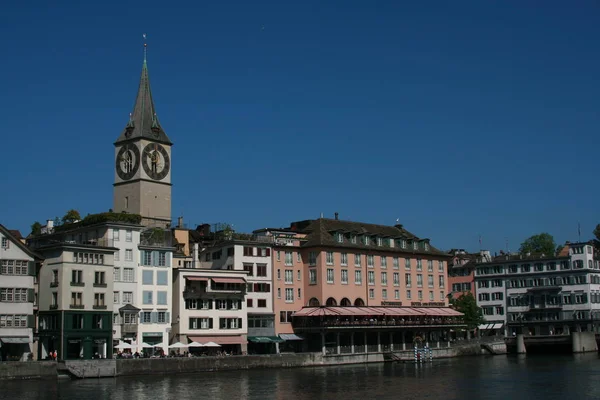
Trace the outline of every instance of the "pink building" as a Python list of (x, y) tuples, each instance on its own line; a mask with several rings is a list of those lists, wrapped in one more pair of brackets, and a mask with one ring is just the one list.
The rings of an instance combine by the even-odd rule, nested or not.
[[(273, 272), (274, 280), (273, 305), (276, 318), (276, 334), (284, 338), (307, 330), (292, 324), (293, 316), (310, 316), (311, 310), (328, 310), (345, 320), (354, 321), (356, 312), (377, 314), (389, 323), (389, 315), (397, 313), (398, 324), (410, 315), (431, 318), (438, 316), (457, 316), (454, 312), (448, 309), (447, 262), (451, 256), (431, 246), (429, 239), (420, 238), (404, 229), (402, 225), (388, 226), (339, 220), (336, 215), (336, 219), (320, 219), (295, 222), (288, 229), (262, 229), (254, 233), (273, 237)], [(405, 332), (399, 338), (400, 330), (387, 330), (383, 340), (377, 333), (377, 341), (362, 336), (355, 342), (366, 347), (371, 342), (386, 346), (406, 342)], [(337, 337), (337, 346), (339, 351), (341, 341), (354, 348), (355, 338), (351, 336)], [(319, 349), (325, 348), (325, 331), (320, 331), (324, 335), (318, 345)], [(414, 337), (417, 333), (413, 330), (409, 336)]]

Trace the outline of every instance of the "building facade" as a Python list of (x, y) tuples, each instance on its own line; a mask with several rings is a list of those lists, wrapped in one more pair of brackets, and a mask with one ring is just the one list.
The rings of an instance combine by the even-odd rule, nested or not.
[(491, 263), (479, 264), (476, 269), (477, 299), (488, 324), (500, 333), (511, 335), (522, 332), (531, 335), (568, 334), (571, 330), (586, 331), (597, 331), (595, 320), (600, 310), (600, 265), (592, 243), (567, 243), (561, 254), (548, 256), (538, 255), (502, 255), (494, 258)]
[(41, 258), (20, 241), (12, 232), (0, 224), (0, 360), (7, 361), (25, 361), (34, 353), (33, 344), (33, 331), (35, 327), (34, 305), (35, 301), (34, 281), (36, 273), (36, 263)]
[(452, 256), (448, 266), (448, 274), (449, 286), (451, 290), (451, 297), (455, 299), (464, 294), (471, 293), (475, 296), (477, 295), (475, 284), (475, 267), (478, 263), (482, 263), (491, 261), (491, 255), (489, 251), (481, 250), (478, 254), (468, 253), (461, 249), (453, 249), (448, 253)]

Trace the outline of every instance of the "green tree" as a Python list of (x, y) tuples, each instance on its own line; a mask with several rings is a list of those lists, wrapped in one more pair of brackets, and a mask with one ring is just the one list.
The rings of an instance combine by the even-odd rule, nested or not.
[(42, 226), (40, 222), (36, 221), (31, 225), (31, 234), (33, 235), (37, 235), (41, 234), (41, 232)]
[(595, 239), (594, 241), (596, 248), (600, 248), (600, 224), (598, 224), (595, 228), (593, 232)]
[(73, 209), (70, 209), (62, 218), (62, 223), (64, 224), (68, 224), (81, 220), (81, 218), (80, 214), (77, 210)]
[(548, 256), (554, 256), (557, 246), (554, 240), (553, 236), (547, 233), (540, 233), (540, 234), (531, 236), (522, 243), (519, 251), (521, 254), (532, 253), (542, 253)]
[(464, 321), (470, 331), (471, 330), (477, 328), (486, 321), (484, 320), (482, 309), (478, 306), (475, 298), (471, 292), (462, 295), (455, 299), (451, 299), (451, 306), (456, 310), (464, 314)]

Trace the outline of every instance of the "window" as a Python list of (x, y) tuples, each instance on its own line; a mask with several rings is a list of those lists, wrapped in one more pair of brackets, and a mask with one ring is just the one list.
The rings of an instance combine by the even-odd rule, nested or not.
[(367, 255), (367, 266), (372, 268), (373, 266), (374, 268), (374, 256), (372, 255)]
[(429, 260), (427, 261), (428, 265), (428, 272), (433, 272), (433, 260)]
[(94, 285), (97, 286), (106, 286), (105, 276), (105, 272), (101, 271), (96, 271), (95, 274), (95, 278)]
[(408, 300), (411, 300), (412, 297), (411, 290), (407, 290), (406, 292), (406, 296)]
[(310, 252), (309, 255), (309, 265), (314, 266), (312, 265), (316, 265), (317, 256), (316, 252)]
[(394, 290), (394, 298), (395, 300), (399, 300), (400, 298), (400, 291), (398, 290)]
[(301, 270), (297, 270), (297, 280), (300, 281), (301, 279)]
[(150, 270), (146, 270), (142, 271), (142, 283), (145, 285), (153, 285), (154, 283), (154, 271)]
[(120, 281), (121, 275), (121, 269), (118, 267), (114, 267), (113, 272), (113, 281), (116, 282)]
[[(253, 299), (249, 298), (247, 298), (247, 306), (248, 308), (252, 308), (253, 306)], [(280, 294), (280, 289), (278, 289), (278, 296), (280, 299), (281, 292)]]
[(8, 238), (3, 237), (1, 241), (1, 245), (2, 249), (9, 249), (9, 243)]
[(381, 284), (383, 285), (387, 285), (387, 272), (381, 272)]
[(334, 283), (334, 270), (330, 268), (328, 268), (326, 272), (327, 274), (326, 279), (327, 277), (327, 283)]
[(393, 257), (393, 269), (399, 269), (399, 257)]
[(407, 270), (411, 270), (411, 262), (410, 258), (405, 258), (405, 269)]
[(133, 292), (123, 292), (123, 303), (128, 304), (129, 304), (133, 303)]
[(429, 301), (434, 301), (434, 293), (433, 291), (429, 291)]
[(288, 284), (293, 284), (293, 270), (285, 270), (285, 283)]
[(341, 272), (341, 283), (344, 284), (348, 284), (348, 270), (346, 269), (342, 269)]
[(58, 305), (58, 293), (56, 292), (52, 292), (52, 296), (51, 305), (53, 307), (57, 307)]
[(291, 323), (292, 321), (293, 311), (280, 311), (280, 323)]
[(114, 254), (114, 261), (119, 261), (120, 259), (120, 250), (117, 250)]
[(71, 285), (74, 286), (83, 286), (82, 275), (82, 271), (80, 270), (72, 270), (72, 274)]
[(442, 272), (443, 274), (444, 270), (444, 261), (438, 261), (438, 272)]
[(116, 291), (114, 291), (113, 294), (113, 303), (115, 304), (119, 304), (120, 302), (120, 292)]
[(356, 267), (361, 267), (361, 255), (359, 254), (355, 254), (355, 263), (354, 263)]
[(153, 314), (150, 312), (142, 312), (141, 315), (141, 322), (144, 323), (151, 323), (152, 319), (151, 315)]
[(289, 251), (286, 251), (285, 254), (285, 265), (293, 265), (293, 253)]
[(267, 268), (266, 264), (256, 264), (257, 276), (258, 277), (267, 277)]
[(364, 237), (363, 235), (363, 241), (364, 245), (370, 245), (370, 240), (369, 236), (365, 235)]
[(167, 305), (167, 291), (157, 291), (157, 305)]
[(277, 291), (277, 298), (281, 298), (281, 288), (278, 288)]
[(297, 289), (298, 295), (299, 300), (301, 297), (301, 288), (299, 288)]
[(504, 307), (500, 306), (497, 306), (495, 309), (497, 315), (504, 315)]
[(133, 250), (129, 249), (126, 249), (125, 252), (125, 261), (133, 261)]
[(429, 288), (433, 288), (434, 286), (434, 276), (432, 275), (428, 275), (428, 286)]
[(143, 291), (143, 304), (146, 305), (152, 305), (153, 303), (153, 292), (151, 291)]
[(267, 307), (267, 303), (266, 299), (258, 299), (257, 302), (257, 307), (260, 308), (265, 308)]
[(387, 299), (387, 289), (382, 289), (382, 299), (385, 299), (383, 300)]
[(422, 259), (417, 259), (417, 271), (422, 271)]
[(343, 266), (347, 266), (348, 262), (348, 254), (346, 253), (341, 253), (341, 265)]
[(333, 252), (326, 252), (326, 264), (329, 265), (333, 265), (334, 261), (334, 256)]
[(440, 291), (440, 301), (445, 301), (445, 293), (444, 291)]
[(123, 271), (123, 281), (126, 282), (134, 282), (134, 269), (132, 268), (124, 268)]
[(309, 283), (312, 284), (316, 284), (317, 282), (317, 271), (313, 269), (309, 270)]
[(293, 288), (286, 288), (285, 291), (285, 301), (288, 302), (293, 302), (294, 300), (294, 295)]
[(393, 272), (393, 285), (395, 286), (399, 286), (400, 284), (399, 273), (395, 272), (394, 274)]
[(105, 294), (103, 293), (95, 293), (94, 296), (94, 307), (104, 307), (105, 305)]
[(71, 328), (74, 329), (83, 329), (84, 325), (84, 316), (81, 314), (73, 314), (71, 320)]
[(418, 250), (419, 248), (418, 243), (417, 241), (413, 241), (413, 248), (414, 250)]
[(158, 314), (157, 322), (160, 323), (166, 323), (167, 321), (167, 312), (163, 311), (160, 311), (156, 314)]
[(158, 253), (158, 266), (166, 266), (166, 252), (165, 252), (162, 251)]
[(213, 327), (213, 319), (211, 318), (189, 318), (189, 329), (191, 330), (206, 329), (212, 329)]
[(375, 298), (375, 294), (374, 289), (369, 289), (369, 297), (370, 299), (374, 299)]
[[(253, 276), (254, 269), (254, 265), (252, 264), (243, 264), (243, 270), (247, 272), (248, 272), (248, 276)], [(280, 279), (280, 275), (278, 273), (278, 279)]]
[(423, 300), (423, 294), (422, 290), (418, 290), (418, 300), (421, 301)]
[(355, 270), (355, 284), (360, 285), (362, 284), (362, 271), (358, 270)]
[(381, 268), (387, 268), (387, 257), (383, 256), (381, 256), (380, 260)]
[(422, 287), (423, 285), (423, 275), (421, 274), (417, 274), (417, 287)]
[(142, 264), (147, 266), (151, 266), (152, 264), (152, 252), (150, 251), (142, 251)]
[(352, 244), (356, 244), (357, 242), (357, 236), (355, 235), (351, 235), (350, 240)]
[(405, 284), (407, 288), (411, 287), (411, 282), (412, 278), (411, 274), (407, 274), (409, 273), (405, 274)]
[(119, 241), (119, 233), (120, 233), (118, 229), (113, 229), (113, 240), (115, 241)]
[(375, 275), (374, 271), (368, 271), (368, 284), (370, 285), (374, 285), (375, 283)]
[(157, 278), (156, 283), (158, 285), (164, 286), (168, 285), (168, 275), (167, 271), (157, 271), (156, 276), (157, 274)]
[(336, 236), (336, 241), (339, 243), (343, 243), (344, 239), (344, 237), (343, 233), (338, 232), (335, 236)]
[(132, 242), (132, 230), (128, 229), (125, 231), (126, 235), (126, 242)]

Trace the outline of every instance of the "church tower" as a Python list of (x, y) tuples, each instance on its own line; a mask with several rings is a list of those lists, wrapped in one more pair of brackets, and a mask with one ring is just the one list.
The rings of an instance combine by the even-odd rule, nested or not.
[(171, 150), (172, 144), (159, 122), (151, 93), (146, 56), (146, 44), (144, 44), (144, 59), (139, 86), (134, 108), (124, 129), (115, 143), (115, 175), (113, 208), (114, 212), (124, 212), (142, 215), (142, 225), (165, 226), (171, 222)]

